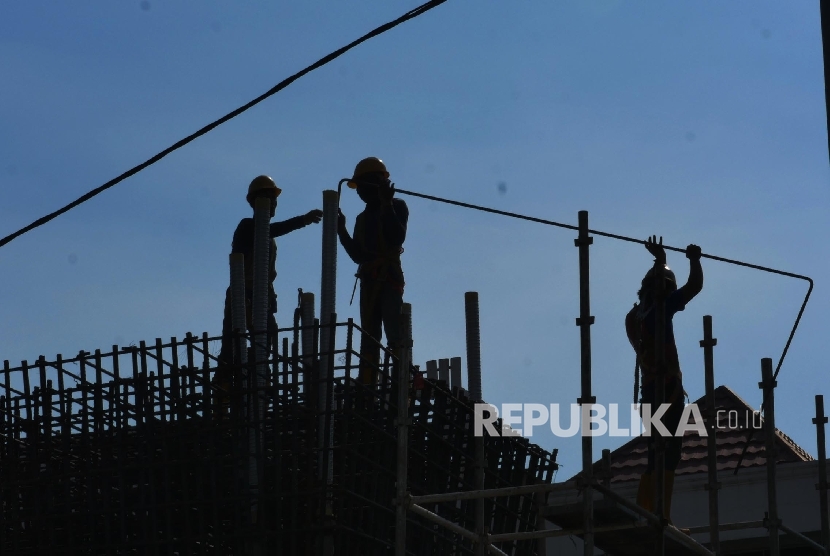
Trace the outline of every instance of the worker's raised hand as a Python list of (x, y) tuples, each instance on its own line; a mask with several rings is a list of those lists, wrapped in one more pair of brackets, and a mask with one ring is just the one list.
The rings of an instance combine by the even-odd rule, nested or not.
[(346, 218), (345, 216), (339, 208), (338, 210), (338, 231), (346, 231)]
[(323, 212), (318, 209), (314, 209), (303, 216), (303, 221), (305, 225), (313, 223), (319, 223), (323, 216)]
[(645, 243), (646, 249), (655, 257), (655, 261), (659, 263), (666, 264), (666, 254), (662, 244), (663, 244), (663, 239), (661, 235), (658, 244), (657, 240), (657, 236), (655, 235), (647, 239)]
[(698, 261), (702, 256), (702, 252), (700, 247), (693, 244), (689, 244), (686, 249), (686, 257), (693, 261)]
[(386, 178), (383, 183), (378, 186), (378, 194), (381, 204), (390, 204), (394, 195), (394, 184)]

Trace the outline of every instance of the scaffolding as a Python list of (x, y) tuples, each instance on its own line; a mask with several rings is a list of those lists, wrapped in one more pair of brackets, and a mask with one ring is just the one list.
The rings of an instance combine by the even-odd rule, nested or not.
[[(564, 483), (497, 489), (482, 488), (474, 492), (461, 492), (400, 498), (397, 503), (412, 512), (478, 543), (478, 554), (506, 555), (494, 543), (520, 539), (526, 540), (575, 534), (582, 538), (585, 556), (593, 556), (597, 547), (616, 555), (720, 555), (719, 531), (762, 526), (768, 528), (770, 555), (780, 555), (779, 533), (787, 533), (803, 546), (821, 554), (829, 554), (826, 464), (823, 398), (816, 395), (816, 423), (819, 452), (819, 480), (822, 545), (784, 524), (778, 515), (776, 488), (774, 378), (771, 358), (761, 360), (764, 420), (763, 424), (766, 444), (767, 492), (768, 507), (763, 519), (749, 522), (721, 524), (719, 518), (714, 394), (713, 336), (711, 316), (704, 316), (704, 339), (699, 343), (704, 350), (708, 455), (709, 527), (696, 528), (695, 533), (709, 533), (709, 545), (700, 544), (670, 523), (667, 518), (663, 477), (664, 439), (659, 435), (655, 442), (657, 481), (655, 513), (649, 512), (612, 490), (609, 481), (595, 476), (591, 435), (582, 434), (582, 471), (575, 480)], [(466, 529), (432, 514), (421, 505), (426, 502), (476, 499), (482, 501), (520, 494), (554, 495), (567, 490), (579, 491), (582, 502), (574, 507), (557, 507), (554, 501), (548, 502), (541, 515), (561, 525), (562, 529), (494, 534), (478, 522), (475, 529)], [(589, 233), (587, 210), (578, 213), (579, 234), (574, 243), (579, 250), (580, 316), (575, 320), (580, 332), (581, 364), (581, 394), (577, 401), (584, 415), (596, 401), (591, 389), (591, 345), (590, 326), (595, 322), (590, 310), (589, 246), (593, 243)], [(665, 368), (662, 345), (665, 299), (662, 262), (656, 262), (654, 268), (658, 292), (655, 296), (656, 314), (656, 354), (657, 384), (656, 405), (665, 401), (663, 375)], [(603, 454), (606, 479), (610, 476), (610, 460), (607, 452)], [(406, 556), (400, 549), (395, 556)]]

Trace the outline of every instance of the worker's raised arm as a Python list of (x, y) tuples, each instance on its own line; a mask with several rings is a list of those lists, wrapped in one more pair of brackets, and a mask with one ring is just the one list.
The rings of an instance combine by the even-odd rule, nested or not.
[(702, 291), (704, 279), (701, 262), (701, 248), (693, 244), (687, 245), (686, 256), (690, 262), (690, 270), (689, 277), (686, 283), (682, 288), (684, 291), (685, 302), (687, 303)]
[(346, 219), (341, 210), (338, 210), (338, 236), (341, 244), (344, 248), (351, 259), (357, 264), (363, 264), (364, 262), (368, 262), (368, 256), (356, 241), (350, 236), (346, 227)]

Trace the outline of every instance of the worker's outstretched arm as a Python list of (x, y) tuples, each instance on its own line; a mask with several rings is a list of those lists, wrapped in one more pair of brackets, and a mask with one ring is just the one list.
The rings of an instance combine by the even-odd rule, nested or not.
[(701, 248), (693, 244), (687, 245), (686, 256), (690, 262), (690, 270), (689, 277), (685, 285), (683, 286), (685, 301), (687, 303), (702, 291), (704, 278), (703, 275), (702, 266), (700, 261), (701, 257)]
[(306, 214), (298, 216), (284, 221), (271, 223), (270, 226), (270, 234), (272, 238), (279, 237), (306, 226), (312, 223), (319, 223), (322, 217), (322, 211), (315, 209)]
[(341, 244), (344, 248), (351, 259), (357, 264), (361, 264), (368, 261), (368, 256), (356, 241), (350, 236), (346, 227), (346, 219), (342, 212), (343, 211), (338, 211), (338, 236)]

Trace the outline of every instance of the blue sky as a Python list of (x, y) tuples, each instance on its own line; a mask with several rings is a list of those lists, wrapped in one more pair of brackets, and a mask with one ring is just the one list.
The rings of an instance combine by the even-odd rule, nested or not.
[[(699, 244), (705, 252), (808, 275), (817, 285), (779, 378), (777, 425), (814, 455), (813, 395), (828, 394), (825, 345), (828, 326), (828, 160), (818, 2), (672, 2), (451, 0), (444, 5), (352, 51), (227, 124), (58, 219), (0, 248), (3, 317), (0, 321), (0, 359), (28, 360), (205, 331), (219, 334), (231, 236), (239, 219), (249, 215), (244, 192), (252, 177), (267, 172), (283, 187), (277, 219), (294, 216), (322, 205), (322, 190), (334, 188), (365, 155), (382, 157), (398, 187), (575, 224), (578, 210), (589, 210), (591, 228), (637, 237), (660, 233), (669, 245)], [(410, 1), (319, 2), (89, 2), (81, 4), (53, 1), (5, 3), (0, 8), (0, 233), (6, 235), (67, 203), (249, 100), (320, 57), (418, 4)], [(573, 403), (579, 394), (578, 269), (574, 233), (406, 197), (411, 217), (405, 255), (406, 300), (413, 304), (415, 362), (465, 355), (463, 292), (480, 293), (484, 398), (491, 402)], [(702, 315), (714, 317), (716, 383), (729, 385), (754, 406), (760, 405), (760, 358), (778, 359), (807, 287), (804, 282), (704, 260), (705, 290), (675, 321), (686, 390), (694, 399), (702, 394)], [(591, 249), (594, 387), (599, 403), (630, 403), (634, 360), (622, 323), (651, 259), (641, 246), (598, 237)], [(320, 292), (320, 227), (315, 225), (280, 240), (277, 321), (288, 325), (299, 289)], [(556, 439), (549, 433), (532, 437), (546, 449), (560, 448), (561, 479), (579, 470), (579, 439)], [(340, 249), (338, 272), (339, 318), (358, 317), (357, 305), (348, 306), (355, 268)], [(361, 206), (355, 195), (341, 201), (350, 226)], [(684, 279), (689, 268), (682, 254), (669, 253), (669, 264)], [(621, 441), (607, 437), (595, 440), (596, 455)]]

